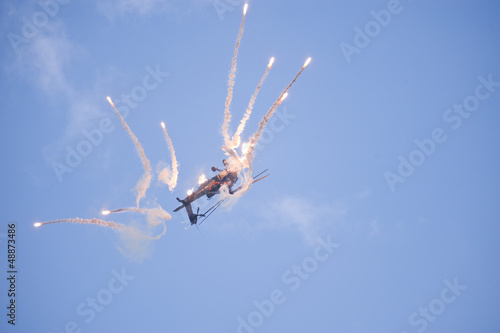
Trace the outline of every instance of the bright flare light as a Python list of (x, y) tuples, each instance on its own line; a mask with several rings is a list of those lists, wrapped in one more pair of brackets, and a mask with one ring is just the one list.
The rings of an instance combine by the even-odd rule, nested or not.
[(191, 189), (187, 191), (187, 194), (188, 196), (192, 194), (193, 193), (193, 189)]
[(111, 212), (109, 210), (105, 210), (100, 213), (103, 215), (109, 215)]
[(33, 224), (35, 225), (33, 226), (38, 227), (42, 225), (43, 224), (39, 222)]
[(199, 177), (198, 184), (200, 185), (206, 181), (207, 181), (207, 179), (205, 175), (203, 174)]
[(107, 99), (110, 104), (114, 107), (115, 107), (115, 106), (110, 97), (108, 95)]
[(288, 96), (288, 93), (285, 93), (281, 98), (278, 104), (278, 105), (282, 103), (284, 99)]
[(243, 15), (247, 15), (246, 14), (248, 8), (248, 4), (247, 2), (244, 6), (243, 11)]
[(273, 65), (275, 59), (276, 58), (272, 57), (269, 62), (268, 66), (266, 67), (271, 68), (272, 64)]
[(248, 151), (249, 147), (250, 149), (250, 144), (249, 142), (247, 143), (243, 143), (242, 146), (242, 152), (244, 156)]
[(303, 66), (304, 69), (311, 61), (312, 60), (310, 56), (305, 62)]
[(165, 129), (165, 125), (164, 122), (161, 122), (161, 125), (163, 129)]

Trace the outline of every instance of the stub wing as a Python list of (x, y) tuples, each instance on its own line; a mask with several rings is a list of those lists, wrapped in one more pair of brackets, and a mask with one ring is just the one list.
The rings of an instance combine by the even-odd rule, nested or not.
[(184, 205), (182, 205), (173, 210), (173, 212), (177, 212), (183, 208), (184, 208)]

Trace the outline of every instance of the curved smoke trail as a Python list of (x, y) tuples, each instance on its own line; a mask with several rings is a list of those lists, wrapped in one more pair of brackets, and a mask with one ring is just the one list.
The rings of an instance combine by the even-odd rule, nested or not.
[(122, 224), (110, 221), (106, 221), (99, 219), (94, 218), (90, 219), (74, 218), (67, 219), (62, 219), (45, 222), (38, 222), (34, 224), (37, 227), (49, 224), (62, 223), (73, 223), (88, 224), (92, 224), (110, 228), (114, 230), (127, 231), (128, 227)]
[(231, 118), (230, 107), (233, 95), (233, 90), (235, 82), (237, 62), (237, 57), (240, 44), (243, 35), (244, 27), (246, 12), (248, 6), (245, 4), (242, 18), (238, 35), (233, 55), (231, 68), (228, 81), (228, 91), (225, 103), (224, 117), (224, 121), (221, 130), (224, 140), (226, 146), (230, 146), (231, 142), (229, 134), (229, 126)]
[(149, 226), (156, 226), (162, 223), (162, 220), (171, 220), (171, 215), (167, 212), (159, 205), (155, 208), (145, 208), (131, 207), (121, 208), (113, 210), (107, 210), (102, 212), (103, 215), (107, 215), (115, 213), (129, 212), (133, 212), (140, 213), (145, 215)]
[(164, 168), (160, 173), (159, 178), (161, 180), (169, 186), (169, 191), (173, 191), (176, 186), (178, 177), (178, 163), (176, 157), (175, 152), (172, 141), (168, 134), (164, 123), (162, 122), (161, 124), (166, 141), (171, 155), (171, 162), (172, 164), (171, 168), (171, 172), (169, 172), (168, 168)]
[(137, 183), (135, 188), (137, 192), (136, 204), (139, 208), (139, 201), (144, 197), (146, 192), (150, 185), (152, 177), (150, 162), (146, 156), (143, 148), (138, 139), (127, 124), (124, 119), (116, 108), (110, 97), (106, 97), (108, 101), (119, 118), (123, 127), (127, 132), (133, 141), (139, 156), (143, 164), (144, 174), (140, 180)]
[(303, 71), (310, 62), (312, 58), (308, 58), (302, 67), (298, 72), (293, 79), (288, 85), (282, 92), (278, 98), (263, 117), (259, 123), (259, 127), (258, 128), (251, 138), (248, 147), (248, 151), (244, 155), (249, 164), (251, 164), (253, 160), (255, 146), (258, 142), (267, 123), (270, 120), (277, 108), (288, 95), (288, 91), (293, 85), (299, 77)]
[(253, 109), (253, 106), (255, 102), (259, 92), (272, 66), (274, 62), (274, 56), (270, 60), (265, 72), (261, 78), (252, 96), (243, 118), (242, 118), (235, 134), (232, 139), (232, 149), (236, 148), (240, 145), (241, 141), (240, 137), (245, 127), (246, 123), (250, 117)]
[(38, 222), (34, 224), (35, 227), (39, 227), (44, 225), (62, 223), (68, 223), (89, 224), (98, 225), (104, 227), (110, 228), (117, 231), (124, 231), (143, 240), (153, 240), (161, 238), (166, 232), (166, 226), (163, 220), (170, 220), (172, 216), (160, 206), (153, 208), (138, 208), (134, 207), (126, 208), (121, 208), (110, 211), (103, 211), (102, 214), (107, 215), (112, 213), (131, 212), (135, 212), (145, 214), (148, 223), (148, 227), (155, 227), (163, 223), (163, 230), (158, 236), (149, 236), (134, 228), (120, 223), (94, 218), (90, 219), (76, 218), (61, 219), (44, 222)]

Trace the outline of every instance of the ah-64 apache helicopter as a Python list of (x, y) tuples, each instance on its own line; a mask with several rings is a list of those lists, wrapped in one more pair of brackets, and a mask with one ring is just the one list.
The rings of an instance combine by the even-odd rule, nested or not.
[[(229, 170), (227, 161), (223, 160), (225, 168), (222, 170), (215, 167), (211, 168), (213, 172), (220, 172), (210, 179), (206, 179), (200, 183), (200, 184), (197, 190), (188, 192), (187, 198), (182, 199), (176, 198), (182, 205), (176, 208), (174, 212), (178, 211), (185, 208), (189, 218), (191, 225), (196, 225), (198, 221), (198, 217), (204, 217), (204, 219), (200, 221), (199, 225), (214, 212), (222, 203), (227, 197), (220, 200), (205, 212), (201, 214), (199, 212), (200, 208), (198, 208), (196, 213), (194, 213), (191, 204), (198, 199), (205, 196), (209, 199), (215, 195), (220, 193), (221, 186), (227, 186), (230, 195), (232, 195), (241, 189), (242, 185), (234, 190), (232, 189), (238, 179), (237, 173)], [(270, 174), (257, 178), (267, 171), (267, 169), (262, 172), (252, 179), (252, 184), (267, 177)]]

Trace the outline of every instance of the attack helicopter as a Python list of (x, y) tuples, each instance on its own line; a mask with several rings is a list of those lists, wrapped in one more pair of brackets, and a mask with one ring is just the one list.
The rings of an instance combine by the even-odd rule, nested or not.
[[(233, 195), (243, 187), (241, 185), (233, 191), (233, 187), (238, 180), (238, 176), (236, 172), (230, 170), (227, 160), (223, 159), (224, 169), (219, 169), (213, 166), (211, 167), (212, 172), (218, 172), (215, 176), (209, 179), (202, 179), (197, 189), (193, 191), (189, 191), (187, 196), (184, 199), (176, 198), (182, 205), (176, 208), (173, 212), (177, 212), (184, 208), (186, 209), (191, 225), (199, 225), (209, 217), (227, 198), (227, 197), (220, 200), (201, 215), (199, 206), (196, 213), (193, 212), (192, 203), (205, 195), (210, 200), (214, 195), (220, 194), (221, 186), (227, 186), (229, 194)], [(259, 177), (268, 170), (267, 169), (262, 172), (252, 179), (252, 184), (269, 176), (269, 174)], [(203, 219), (198, 224), (198, 217), (203, 217)]]

